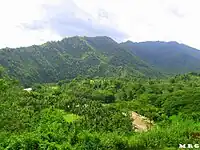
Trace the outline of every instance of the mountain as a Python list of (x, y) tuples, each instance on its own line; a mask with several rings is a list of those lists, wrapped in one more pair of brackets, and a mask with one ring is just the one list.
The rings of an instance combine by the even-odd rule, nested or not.
[(126, 49), (130, 51), (144, 61), (155, 67), (161, 71), (170, 74), (176, 74), (196, 71), (200, 71), (200, 51), (196, 49), (183, 44), (180, 44), (176, 42), (164, 42), (156, 41), (154, 42), (152, 41), (135, 43), (130, 41), (126, 41), (128, 42), (122, 43), (120, 45), (121, 47)]
[[(73, 150), (160, 150), (171, 150), (195, 148), (199, 149), (199, 144), (200, 134), (200, 73), (190, 73), (163, 79), (157, 78), (156, 79), (142, 78), (149, 76), (154, 77), (160, 74), (149, 65), (108, 37), (72, 37), (56, 42), (48, 42), (42, 45), (18, 48), (16, 49), (5, 48), (0, 50), (0, 150), (42, 150), (46, 149)], [(191, 57), (198, 58), (198, 51), (184, 51), (179, 54), (187, 56), (186, 61)], [(71, 79), (79, 75), (87, 76), (90, 78), (79, 77), (74, 80), (65, 80), (54, 83), (47, 83), (30, 85), (31, 83), (40, 82), (54, 82), (60, 79)], [(31, 87), (25, 89), (18, 81), (7, 75), (1, 65), (7, 68), (7, 73), (17, 78), (26, 85)], [(178, 43), (170, 43), (176, 52), (180, 48), (175, 46)], [(122, 78), (114, 77), (111, 78), (107, 76), (119, 76)], [(139, 78), (131, 78), (136, 75)], [(160, 51), (165, 50), (161, 47)]]
[(149, 76), (151, 77), (160, 76), (160, 73), (155, 70), (150, 66), (146, 63), (138, 58), (134, 55), (120, 46), (117, 42), (108, 37), (100, 36), (102, 37), (82, 37), (74, 36), (76, 37), (64, 38), (63, 40), (55, 42), (48, 42), (44, 44), (40, 45), (35, 45), (28, 47), (22, 47), (14, 49), (12, 48), (5, 48), (0, 50), (0, 65), (6, 68), (9, 75), (15, 77), (23, 83), (28, 86), (33, 83), (37, 82), (41, 83), (52, 82), (56, 82), (60, 80), (68, 79), (72, 79), (78, 76), (78, 75), (90, 77), (101, 76)]

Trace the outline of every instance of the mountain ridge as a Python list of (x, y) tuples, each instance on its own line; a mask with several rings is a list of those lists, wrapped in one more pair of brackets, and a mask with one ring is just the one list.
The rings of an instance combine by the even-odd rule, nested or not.
[(119, 46), (119, 44), (110, 38), (105, 36), (97, 37), (82, 37), (74, 36), (76, 37), (64, 38), (63, 40), (56, 42), (47, 42), (41, 45), (33, 45), (29, 47), (23, 47), (14, 49), (12, 48), (0, 49), (0, 64), (8, 70), (8, 74), (15, 77), (23, 83), (29, 84), (37, 82), (56, 82), (60, 80), (69, 79), (73, 79), (79, 75), (91, 77), (100, 76), (148, 76), (158, 76), (161, 74), (155, 70), (149, 65), (145, 62), (141, 60), (128, 51), (123, 48)]
[(153, 66), (154, 66), (160, 70), (160, 71), (175, 74), (191, 72), (200, 70), (200, 65), (198, 65), (200, 61), (200, 51), (197, 49), (184, 44), (180, 44), (177, 42), (171, 41), (173, 42), (153, 42), (155, 41), (143, 42), (136, 43), (129, 41), (127, 42), (121, 43), (120, 45), (131, 52), (137, 56), (141, 59)]
[(165, 75), (180, 74), (190, 72), (198, 72), (200, 69), (200, 51), (184, 44), (180, 44), (174, 41), (168, 42), (161, 41), (135, 42), (130, 41), (119, 43), (107, 36), (88, 37), (84, 36), (76, 36), (65, 38), (59, 41), (50, 41), (40, 45), (33, 45), (28, 47), (8, 48), (0, 49), (0, 64), (8, 70), (8, 74), (16, 78), (27, 85), (37, 82), (42, 83), (51, 82), (55, 82), (66, 79), (72, 79), (80, 75), (88, 77), (103, 76), (101, 77), (112, 76), (116, 76), (120, 77), (124, 76), (147, 77), (164, 77)]

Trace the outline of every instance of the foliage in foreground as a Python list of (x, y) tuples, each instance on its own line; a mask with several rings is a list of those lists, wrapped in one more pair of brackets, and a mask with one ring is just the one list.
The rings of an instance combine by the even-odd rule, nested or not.
[[(18, 85), (16, 81), (7, 78), (1, 77), (0, 82), (0, 149), (6, 149), (13, 150), (20, 149), (31, 150), (40, 149), (83, 150), (94, 150), (98, 149), (105, 150), (135, 150), (178, 149), (178, 145), (182, 143), (196, 144), (199, 140), (198, 137), (193, 137), (191, 133), (200, 131), (199, 116), (200, 112), (198, 108), (200, 107), (200, 78), (198, 75), (188, 74), (164, 80), (148, 80), (115, 78), (75, 79), (66, 83), (60, 82), (57, 84), (35, 85), (32, 92), (23, 91), (23, 88)], [(156, 124), (150, 131), (143, 133), (136, 133), (132, 128), (132, 124), (129, 114), (132, 110), (153, 120)]]

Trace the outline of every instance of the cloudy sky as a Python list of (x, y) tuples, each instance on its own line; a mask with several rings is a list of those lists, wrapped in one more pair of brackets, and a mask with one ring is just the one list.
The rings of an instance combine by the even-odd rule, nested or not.
[(194, 47), (200, 49), (200, 10), (199, 8), (200, 0), (15, 0), (0, 0), (0, 16), (1, 20), (0, 27), (0, 48), (7, 47), (12, 47), (27, 46), (35, 44), (41, 44), (47, 41), (59, 40), (65, 37), (78, 35), (83, 36), (109, 36), (119, 42), (130, 40), (135, 42), (146, 41), (175, 41), (189, 45)]

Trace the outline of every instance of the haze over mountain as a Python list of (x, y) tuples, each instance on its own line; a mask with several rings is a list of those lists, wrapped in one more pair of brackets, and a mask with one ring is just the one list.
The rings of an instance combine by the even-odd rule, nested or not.
[(130, 41), (129, 41), (119, 44), (124, 48), (131, 51), (132, 53), (156, 68), (163, 72), (168, 73), (186, 73), (192, 71), (200, 71), (200, 51), (196, 49), (186, 45), (182, 44), (180, 44), (174, 41), (168, 42), (151, 41), (135, 43)]

